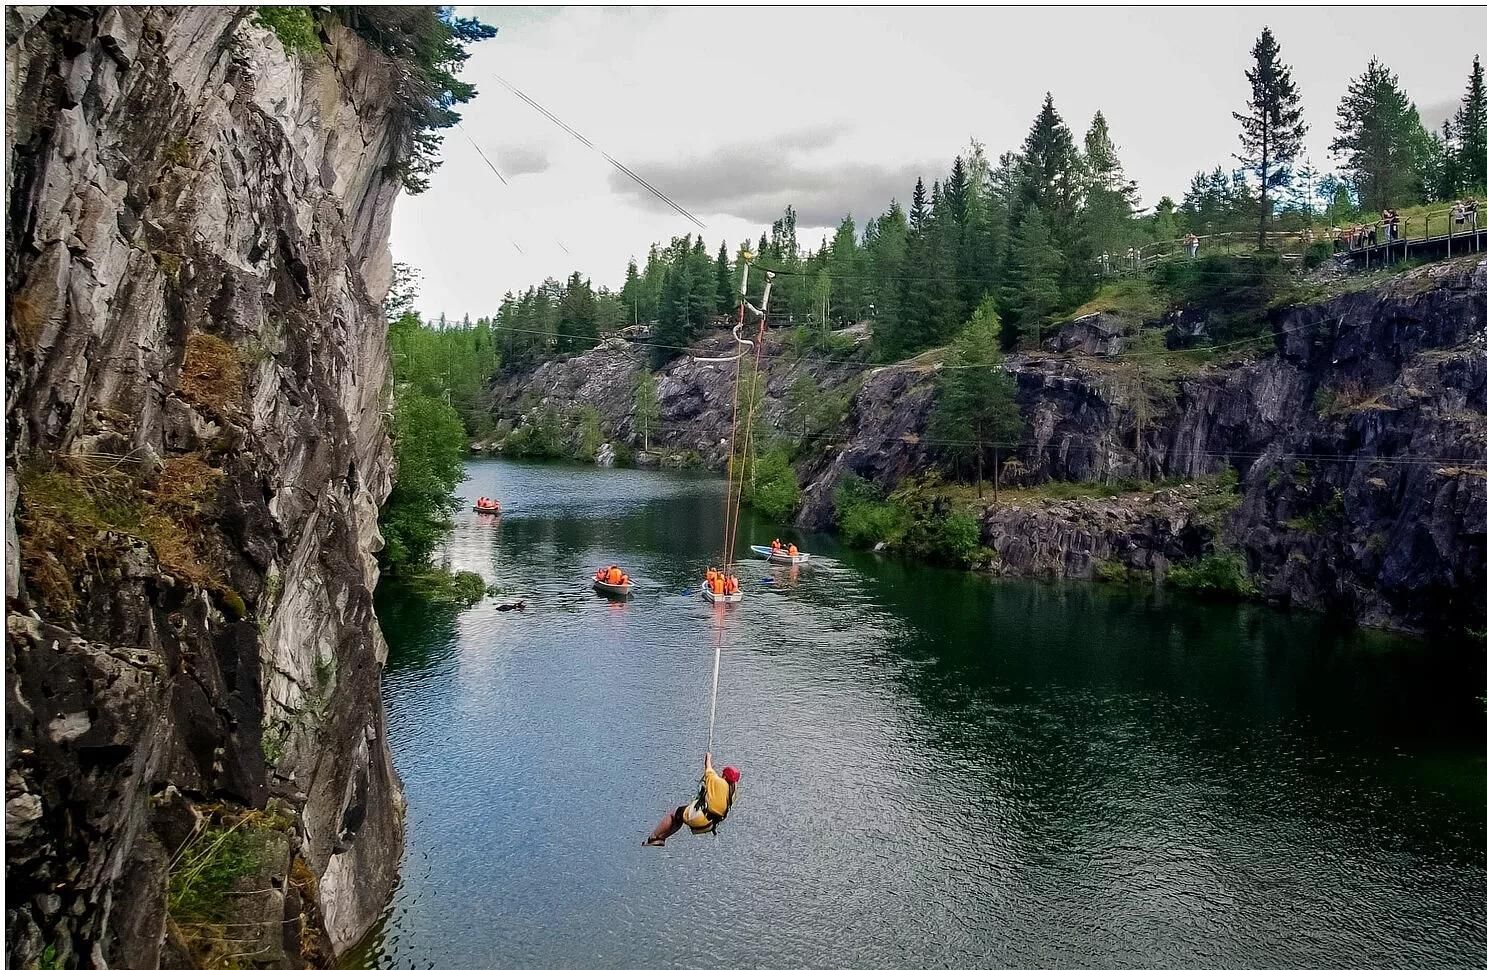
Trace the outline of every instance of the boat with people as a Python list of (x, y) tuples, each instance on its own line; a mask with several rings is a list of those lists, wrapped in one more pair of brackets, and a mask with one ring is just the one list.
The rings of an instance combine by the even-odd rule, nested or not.
[(756, 545), (750, 545), (752, 551), (773, 563), (795, 565), (810, 561), (811, 554), (801, 552), (794, 543), (784, 544), (778, 539), (774, 539), (770, 546)]
[(634, 588), (630, 577), (616, 565), (612, 564), (608, 567), (597, 570), (593, 578), (593, 586), (596, 592), (602, 595), (614, 597), (627, 597), (632, 594)]
[(481, 496), (476, 501), (473, 506), (473, 510), (478, 513), (493, 514), (500, 514), (501, 508), (499, 501), (492, 498)]
[(737, 603), (742, 601), (743, 595), (737, 577), (730, 571), (717, 570), (709, 568), (707, 572), (702, 587), (703, 598), (712, 603)]

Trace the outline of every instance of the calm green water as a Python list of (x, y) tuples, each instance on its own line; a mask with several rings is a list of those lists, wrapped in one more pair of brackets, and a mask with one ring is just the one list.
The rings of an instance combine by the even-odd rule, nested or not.
[[(392, 747), (407, 791), (409, 838), (402, 882), (382, 928), (353, 963), (386, 968), (599, 967), (917, 968), (922, 967), (1481, 967), (1487, 964), (1487, 722), (1483, 668), (1449, 649), (1336, 629), (1321, 618), (1085, 586), (1003, 583), (846, 552), (821, 537), (800, 537), (823, 559), (798, 571), (745, 562), (746, 602), (730, 610), (708, 606), (691, 590), (721, 543), (721, 483), (713, 479), (550, 465), (472, 462), (464, 495), (497, 495), (508, 509), (498, 523), (463, 513), (447, 554), (452, 566), (477, 570), (509, 592), (458, 616), (384, 594), (380, 614), (392, 651), (384, 685)], [(693, 793), (706, 737), (713, 640), (721, 624), (724, 640), (716, 754), (744, 771), (736, 809), (717, 837), (677, 836), (663, 851), (639, 846), (658, 816)], [(585, 577), (613, 559), (637, 577), (638, 595), (621, 606), (593, 596)], [(740, 546), (769, 540), (774, 530), (745, 520)], [(498, 613), (495, 604), (521, 596), (527, 611)]]

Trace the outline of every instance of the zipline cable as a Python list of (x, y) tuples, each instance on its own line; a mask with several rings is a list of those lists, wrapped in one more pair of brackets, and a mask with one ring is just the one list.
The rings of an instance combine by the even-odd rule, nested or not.
[(491, 76), (511, 93), (569, 134), (586, 147), (598, 154), (618, 170), (700, 229), (707, 229), (706, 224), (649, 182), (579, 132), (501, 76), (493, 73)]

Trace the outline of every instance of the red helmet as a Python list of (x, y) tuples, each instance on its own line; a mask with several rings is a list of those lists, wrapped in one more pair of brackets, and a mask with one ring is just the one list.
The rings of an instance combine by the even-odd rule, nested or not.
[(730, 784), (736, 784), (741, 777), (740, 771), (735, 766), (725, 766), (721, 773), (721, 777)]

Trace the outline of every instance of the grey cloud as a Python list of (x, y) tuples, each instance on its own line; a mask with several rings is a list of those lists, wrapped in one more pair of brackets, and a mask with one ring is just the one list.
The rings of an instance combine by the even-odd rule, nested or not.
[(1419, 112), (1422, 124), (1429, 131), (1438, 133), (1443, 123), (1451, 118), (1461, 105), (1461, 100), (1457, 98), (1438, 102), (1432, 104), (1419, 106)]
[(498, 160), (501, 171), (508, 177), (539, 173), (550, 168), (550, 161), (545, 151), (539, 148), (516, 146), (500, 150)]
[[(787, 204), (795, 206), (800, 226), (833, 226), (850, 212), (859, 225), (886, 209), (891, 198), (907, 201), (917, 177), (929, 170), (918, 165), (884, 165), (852, 160), (838, 160), (812, 165), (796, 157), (803, 133), (794, 132), (762, 143), (742, 143), (721, 147), (702, 157), (688, 160), (660, 160), (630, 165), (633, 170), (684, 207), (704, 218), (709, 214), (727, 215), (766, 225), (779, 217)], [(617, 170), (609, 176), (609, 185), (617, 194), (657, 211), (669, 211), (665, 204)], [(838, 133), (824, 129), (812, 129), (812, 136), (828, 145)]]

